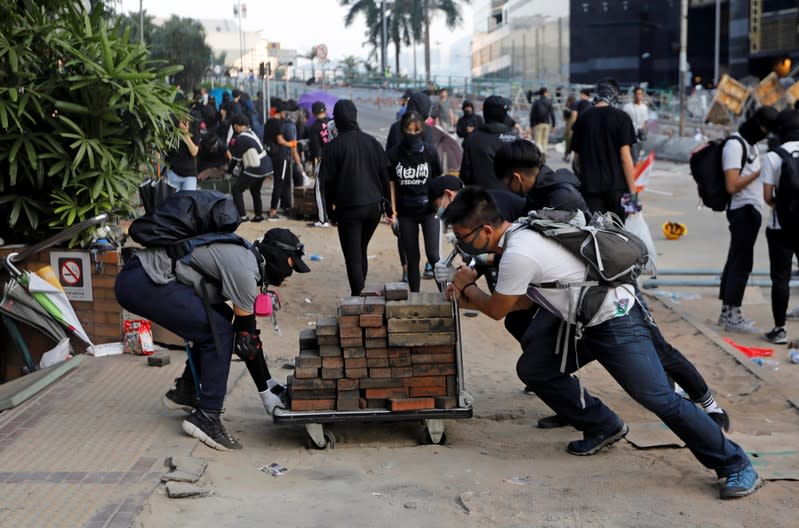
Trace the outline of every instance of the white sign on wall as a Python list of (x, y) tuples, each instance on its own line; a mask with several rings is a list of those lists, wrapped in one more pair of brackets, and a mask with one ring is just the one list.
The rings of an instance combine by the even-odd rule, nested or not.
[(92, 287), (91, 266), (90, 257), (88, 253), (71, 251), (58, 252), (54, 251), (50, 253), (50, 264), (52, 268), (56, 273), (68, 299), (72, 301), (93, 301)]

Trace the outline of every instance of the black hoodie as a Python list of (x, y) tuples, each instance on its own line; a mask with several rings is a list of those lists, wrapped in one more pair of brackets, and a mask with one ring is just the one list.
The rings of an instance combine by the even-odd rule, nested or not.
[(334, 121), (339, 134), (325, 146), (320, 167), (320, 179), (324, 182), (327, 211), (332, 219), (336, 218), (333, 206), (338, 210), (381, 203), (386, 204), (387, 214), (391, 215), (389, 198), (390, 194), (387, 174), (388, 161), (384, 150), (372, 136), (361, 131), (357, 123), (357, 109), (351, 100), (342, 99), (337, 102), (334, 108)]
[[(406, 112), (415, 111), (421, 115), (424, 121), (428, 118), (432, 104), (428, 95), (421, 92), (414, 92), (408, 100), (406, 107)], [(396, 120), (391, 126), (387, 137), (385, 150), (388, 151), (401, 143), (402, 133), (400, 129), (400, 120)], [(422, 138), (425, 143), (431, 144), (435, 144), (431, 128), (425, 123), (423, 123)]]
[(500, 122), (490, 122), (479, 127), (465, 138), (463, 144), (463, 156), (460, 171), (460, 177), (466, 185), (479, 185), (487, 189), (505, 189), (504, 185), (496, 178), (494, 170), (494, 157), (497, 150), (505, 143), (509, 143), (518, 139), (515, 130)]
[(575, 211), (579, 210), (588, 213), (588, 208), (579, 190), (581, 184), (578, 178), (568, 169), (560, 169), (553, 171), (549, 166), (543, 165), (537, 177), (535, 185), (527, 194), (528, 210), (534, 210), (548, 208), (570, 211)]

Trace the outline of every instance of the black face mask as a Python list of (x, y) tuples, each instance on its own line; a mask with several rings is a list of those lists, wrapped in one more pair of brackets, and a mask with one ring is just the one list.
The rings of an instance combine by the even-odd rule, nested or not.
[(257, 246), (264, 259), (263, 267), (264, 271), (262, 278), (265, 283), (274, 286), (279, 286), (286, 278), (292, 274), (293, 270), (288, 261), (288, 256), (285, 251), (271, 246), (267, 244), (262, 243)]
[(758, 119), (754, 118), (750, 118), (741, 125), (739, 129), (739, 133), (750, 145), (754, 145), (762, 140), (766, 137), (767, 133), (763, 131), (763, 130)]
[(422, 150), (423, 146), (422, 137), (422, 133), (415, 134), (411, 134), (403, 132), (402, 135), (402, 144), (405, 149), (412, 152), (417, 152)]

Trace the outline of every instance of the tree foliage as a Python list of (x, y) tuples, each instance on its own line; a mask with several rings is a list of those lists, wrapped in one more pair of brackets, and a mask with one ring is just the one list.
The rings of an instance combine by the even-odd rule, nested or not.
[(142, 168), (151, 166), (153, 152), (164, 149), (176, 139), (171, 117), (186, 111), (173, 102), (175, 90), (163, 83), (164, 76), (178, 74), (180, 67), (166, 67), (152, 60), (144, 47), (130, 42), (129, 34), (108, 26), (103, 10), (86, 11), (81, 3), (70, 0), (0, 0), (3, 16), (0, 20), (0, 236), (8, 242), (27, 242), (39, 239), (102, 212), (121, 212), (127, 210), (142, 178)]
[(174, 76), (174, 82), (188, 90), (199, 85), (211, 60), (211, 50), (205, 41), (205, 31), (201, 23), (197, 20), (186, 18), (181, 18), (173, 15), (165, 22), (163, 26), (154, 30), (152, 37), (152, 42), (148, 43), (153, 57), (164, 59), (169, 64), (183, 65), (183, 70)]

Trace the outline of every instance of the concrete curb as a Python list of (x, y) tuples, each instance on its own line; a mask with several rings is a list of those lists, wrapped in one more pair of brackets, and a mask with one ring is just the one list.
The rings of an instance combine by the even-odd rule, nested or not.
[[(692, 326), (754, 376), (765, 384), (770, 385), (773, 390), (777, 385), (776, 379), (770, 372), (759, 367), (749, 361), (734, 347), (725, 342), (720, 334), (705, 324), (697, 321), (692, 318), (683, 310), (677, 305), (667, 299), (649, 294), (644, 292), (650, 304), (656, 302), (665, 308), (678, 315), (686, 322)], [(783, 396), (795, 409), (799, 410), (799, 390), (795, 389), (787, 389), (791, 392), (787, 395), (784, 391), (774, 390)]]

